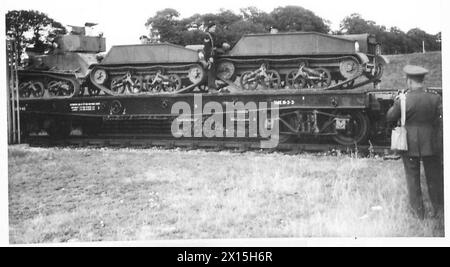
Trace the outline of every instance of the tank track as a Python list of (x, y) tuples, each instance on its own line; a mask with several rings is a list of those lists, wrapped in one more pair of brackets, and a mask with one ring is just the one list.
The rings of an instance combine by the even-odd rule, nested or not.
[[(190, 68), (195, 67), (199, 67), (203, 69), (200, 64), (196, 63), (191, 64), (179, 65), (166, 66), (168, 65), (138, 66), (97, 66), (92, 69), (89, 75), (91, 86), (95, 87), (102, 92), (107, 95), (111, 95), (115, 96), (120, 95), (145, 95), (160, 94), (161, 92), (140, 92), (134, 93), (126, 90), (122, 93), (115, 92), (103, 84), (99, 84), (95, 82), (94, 78), (94, 74), (97, 69), (103, 69), (108, 71), (108, 75), (115, 77), (123, 76), (128, 74), (137, 77), (143, 78), (147, 75), (152, 75), (158, 70), (164, 70), (170, 74), (175, 74), (179, 75), (182, 80), (188, 79), (189, 72)], [(203, 81), (205, 75), (204, 72), (202, 78), (198, 82), (185, 86), (184, 87), (185, 83), (181, 82), (181, 86), (179, 89), (168, 92), (162, 92), (164, 93), (170, 94), (187, 93), (192, 91), (196, 87), (200, 85)], [(111, 80), (111, 77), (107, 78)]]
[[(315, 62), (319, 61), (326, 62), (331, 62), (333, 61), (338, 62), (342, 60), (351, 60), (359, 62), (355, 57), (351, 56), (344, 56), (340, 57), (318, 58), (304, 57), (300, 57), (285, 59), (270, 59), (262, 58), (244, 59), (222, 58), (218, 61), (228, 61), (234, 63), (260, 63), (258, 64), (267, 63), (270, 65), (276, 63), (289, 63), (293, 64), (307, 61), (311, 61)], [(365, 66), (360, 64), (359, 65), (356, 74), (346, 79), (327, 87), (317, 88), (317, 90), (325, 90), (348, 89), (357, 88), (370, 83), (376, 82), (376, 77), (368, 79), (357, 84), (352, 84), (352, 82), (355, 82), (358, 78), (363, 76)], [(232, 80), (225, 79), (218, 77), (219, 79), (232, 86), (236, 86)], [(238, 86), (239, 88), (243, 90), (242, 86)], [(287, 89), (286, 87), (281, 89)], [(344, 86), (348, 86), (347, 88)]]
[(18, 72), (19, 78), (19, 91), (20, 99), (38, 98), (47, 99), (61, 99), (70, 98), (79, 95), (81, 86), (80, 80), (76, 77), (74, 73), (68, 72), (37, 71), (30, 71), (22, 70)]

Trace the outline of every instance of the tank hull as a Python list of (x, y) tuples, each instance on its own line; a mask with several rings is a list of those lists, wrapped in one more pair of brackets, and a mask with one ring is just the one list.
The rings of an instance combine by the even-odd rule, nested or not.
[(122, 95), (172, 93), (191, 92), (195, 87), (203, 82), (205, 75), (204, 67), (201, 63), (197, 52), (180, 46), (166, 43), (160, 44), (134, 45), (116, 46), (112, 47), (101, 63), (93, 67), (90, 77), (90, 83), (94, 89), (90, 91), (92, 96), (101, 94), (110, 95)]
[(377, 63), (378, 57), (370, 53), (377, 44), (368, 34), (353, 36), (333, 36), (319, 33), (307, 32), (300, 32), (296, 33), (264, 34), (253, 34), (243, 36), (229, 53), (224, 54), (219, 57), (218, 67), (219, 71), (218, 77), (223, 80), (229, 80), (233, 81), (239, 76), (242, 88), (254, 90), (260, 87), (285, 88), (294, 88), (298, 89), (311, 88), (334, 89), (349, 89), (357, 87), (355, 81), (361, 77), (367, 77), (366, 83), (379, 81), (383, 62)]

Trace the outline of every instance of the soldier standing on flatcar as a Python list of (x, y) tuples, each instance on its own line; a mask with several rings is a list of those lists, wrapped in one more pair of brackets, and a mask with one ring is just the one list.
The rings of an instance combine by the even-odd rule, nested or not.
[[(439, 139), (439, 134), (442, 130), (441, 117), (442, 119), (442, 106), (441, 97), (437, 94), (426, 92), (423, 85), (423, 82), (428, 70), (418, 66), (406, 65), (403, 70), (407, 76), (406, 80), (407, 84), (408, 92), (406, 96), (406, 120), (405, 125), (407, 132), (407, 139), (408, 151), (402, 152), (402, 158), (405, 171), (410, 204), (416, 214), (419, 218), (423, 219), (425, 215), (420, 179), (420, 161), (423, 162), (430, 200), (431, 200), (435, 215), (443, 216), (444, 191), (443, 186), (443, 165), (439, 154), (441, 150), (442, 146)], [(397, 99), (387, 113), (387, 120), (393, 122), (399, 120), (401, 116), (400, 101)]]
[(209, 92), (217, 92), (217, 87), (215, 82), (216, 78), (215, 45), (215, 38), (216, 24), (214, 23), (209, 23), (207, 26), (206, 31), (206, 35), (204, 38), (204, 49), (203, 47), (206, 63), (207, 61), (207, 85), (209, 89)]

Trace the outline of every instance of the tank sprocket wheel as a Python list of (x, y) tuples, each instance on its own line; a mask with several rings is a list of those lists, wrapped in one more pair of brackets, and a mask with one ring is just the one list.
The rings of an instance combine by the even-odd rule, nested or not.
[(258, 80), (254, 78), (248, 77), (250, 76), (252, 72), (248, 71), (243, 73), (242, 74), (240, 80), (240, 84), (243, 89), (246, 90), (254, 90), (257, 88), (258, 84)]
[(300, 76), (296, 78), (295, 79), (296, 74), (297, 76), (298, 70), (293, 70), (286, 75), (286, 84), (289, 88), (300, 89), (307, 88), (307, 84), (306, 80), (302, 77)]
[(315, 68), (317, 69), (313, 69), (319, 73), (320, 73), (320, 79), (316, 81), (313, 82), (312, 85), (313, 88), (325, 88), (330, 86), (331, 84), (331, 72), (324, 68)]
[(220, 61), (217, 67), (217, 77), (220, 79), (225, 80), (229, 80), (233, 81), (236, 79), (235, 70), (235, 66), (232, 62), (226, 61), (222, 61), (221, 63)]
[(334, 141), (340, 144), (349, 146), (362, 143), (366, 140), (369, 134), (370, 122), (368, 116), (364, 113), (360, 111), (342, 111), (338, 113), (338, 115), (347, 116), (351, 117), (346, 124), (345, 129), (340, 130), (336, 130), (337, 134), (332, 137)]
[(383, 64), (377, 64), (377, 66), (375, 68), (374, 80), (380, 80), (382, 76), (384, 71), (384, 67)]
[(191, 67), (190, 66), (188, 73), (188, 77), (191, 83), (196, 84), (200, 83), (205, 79), (206, 75), (206, 74), (203, 68), (199, 65), (195, 65)]
[(262, 79), (262, 84), (264, 88), (273, 89), (279, 89), (281, 84), (281, 79), (280, 75), (277, 71), (273, 70), (267, 70), (266, 73), (267, 73), (267, 77), (264, 77), (263, 81)]
[(355, 60), (357, 59), (350, 58), (352, 59), (347, 59), (340, 62), (339, 65), (339, 69), (340, 73), (344, 78), (348, 79), (353, 77), (357, 74), (358, 74), (360, 68), (360, 64)]

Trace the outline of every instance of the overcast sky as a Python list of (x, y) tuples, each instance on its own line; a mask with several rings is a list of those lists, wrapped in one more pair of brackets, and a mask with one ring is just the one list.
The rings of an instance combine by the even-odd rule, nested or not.
[(405, 31), (417, 27), (422, 29), (429, 33), (434, 34), (442, 31), (441, 15), (442, 11), (442, 0), (358, 0), (341, 0), (337, 1), (327, 0), (286, 0), (266, 1), (244, 0), (226, 0), (222, 1), (214, 0), (207, 1), (203, 0), (123, 0), (119, 1), (97, 0), (78, 0), (68, 1), (46, 0), (2, 0), (2, 11), (17, 9), (34, 9), (45, 13), (60, 22), (67, 25), (84, 25), (84, 22), (94, 22), (99, 23), (98, 30), (102, 31), (107, 39), (107, 46), (123, 44), (139, 43), (138, 37), (148, 32), (144, 25), (147, 19), (152, 16), (159, 10), (169, 7), (176, 9), (182, 17), (188, 17), (196, 13), (202, 14), (210, 12), (215, 13), (221, 8), (230, 9), (236, 12), (242, 7), (255, 6), (260, 9), (269, 12), (278, 6), (297, 5), (309, 9), (319, 16), (330, 21), (332, 30), (338, 29), (342, 19), (352, 13), (360, 13), (365, 19), (374, 21), (378, 24), (388, 26), (396, 26)]

